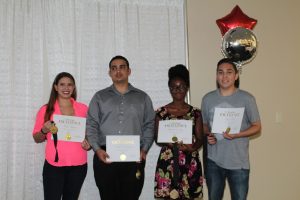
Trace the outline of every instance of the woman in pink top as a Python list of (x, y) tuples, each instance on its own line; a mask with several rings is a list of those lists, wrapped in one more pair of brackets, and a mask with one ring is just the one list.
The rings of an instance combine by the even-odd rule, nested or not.
[(40, 143), (46, 141), (45, 157), (45, 161), (43, 169), (43, 175), (44, 197), (45, 200), (60, 200), (61, 198), (65, 200), (77, 200), (83, 183), (87, 173), (87, 152), (90, 148), (89, 144), (85, 139), (83, 142), (57, 141), (57, 136), (52, 129), (54, 125), (53, 120), (53, 114), (61, 115), (65, 115), (82, 117), (86, 117), (87, 111), (87, 106), (76, 101), (76, 90), (75, 81), (72, 75), (66, 72), (62, 72), (57, 75), (53, 83), (51, 92), (48, 104), (41, 107), (37, 114), (35, 125), (33, 131), (33, 138), (36, 143)]

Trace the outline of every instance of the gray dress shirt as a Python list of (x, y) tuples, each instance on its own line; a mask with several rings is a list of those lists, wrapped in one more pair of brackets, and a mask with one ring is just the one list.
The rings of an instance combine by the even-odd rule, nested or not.
[(136, 88), (129, 84), (128, 91), (124, 94), (119, 93), (113, 85), (97, 92), (91, 100), (88, 111), (86, 125), (86, 130), (87, 138), (94, 151), (99, 149), (106, 144), (106, 135), (140, 135), (141, 148), (147, 152), (150, 148), (153, 142), (154, 136), (154, 122), (155, 114), (150, 97), (144, 92)]

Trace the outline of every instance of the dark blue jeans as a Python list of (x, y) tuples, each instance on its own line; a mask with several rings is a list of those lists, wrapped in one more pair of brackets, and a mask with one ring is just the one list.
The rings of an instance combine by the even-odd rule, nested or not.
[(223, 195), (225, 186), (226, 179), (228, 181), (232, 200), (246, 200), (247, 198), (248, 189), (249, 185), (249, 172), (251, 172), (247, 169), (241, 169), (231, 170), (225, 169), (216, 165), (216, 163), (209, 159), (207, 159), (205, 169), (205, 173), (206, 181), (208, 189), (208, 194), (209, 200), (222, 200)]

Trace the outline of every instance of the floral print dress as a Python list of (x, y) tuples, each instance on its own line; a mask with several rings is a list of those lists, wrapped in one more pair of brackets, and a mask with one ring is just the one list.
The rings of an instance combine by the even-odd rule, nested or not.
[[(203, 180), (202, 173), (202, 169), (198, 151), (191, 152), (184, 152), (179, 150), (178, 154), (179, 164), (179, 178), (177, 183), (174, 182), (173, 172), (174, 170), (174, 150), (168, 146), (164, 145), (161, 149), (158, 159), (155, 173), (154, 194), (155, 198), (172, 199), (178, 199), (182, 200), (187, 199), (202, 199), (203, 195), (202, 190), (202, 185)], [(192, 120), (193, 122), (193, 129), (194, 131), (195, 120), (201, 116), (201, 111), (197, 108), (191, 106), (187, 114), (183, 116), (178, 117), (168, 113), (165, 107), (161, 107), (156, 111), (156, 115), (162, 120), (181, 120), (179, 119)], [(193, 130), (193, 139), (195, 136)]]

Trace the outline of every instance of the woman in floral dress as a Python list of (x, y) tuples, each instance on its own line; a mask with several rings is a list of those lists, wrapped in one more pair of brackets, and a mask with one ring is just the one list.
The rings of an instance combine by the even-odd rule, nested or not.
[[(199, 149), (202, 145), (203, 138), (202, 125), (202, 118), (200, 110), (186, 103), (185, 100), (186, 95), (189, 88), (189, 73), (185, 66), (181, 65), (177, 65), (169, 69), (169, 80), (168, 84), (173, 101), (165, 106), (159, 108), (156, 112), (156, 142), (161, 148), (157, 163), (155, 175), (154, 196), (160, 199), (202, 199), (203, 195), (202, 190), (202, 170), (201, 163), (199, 159)], [(193, 124), (193, 129), (192, 136), (193, 140), (192, 144), (183, 144), (182, 142), (170, 143), (157, 143), (159, 120), (191, 120)]]

